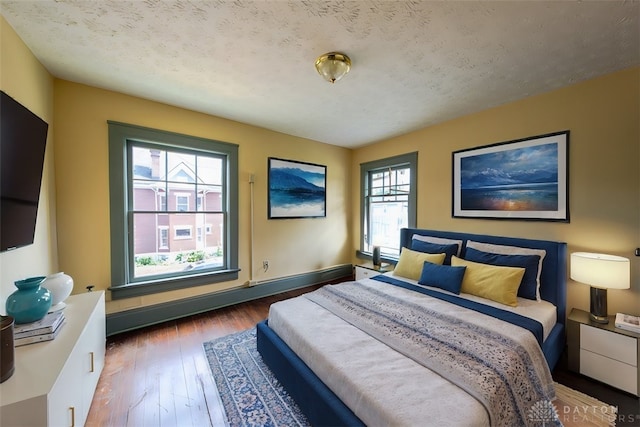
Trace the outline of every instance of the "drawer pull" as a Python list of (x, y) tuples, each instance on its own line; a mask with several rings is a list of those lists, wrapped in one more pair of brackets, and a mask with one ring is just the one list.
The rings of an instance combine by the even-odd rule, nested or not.
[(91, 373), (94, 372), (94, 352), (90, 352), (90, 371)]
[(74, 407), (70, 407), (71, 415), (71, 427), (75, 427), (75, 409)]

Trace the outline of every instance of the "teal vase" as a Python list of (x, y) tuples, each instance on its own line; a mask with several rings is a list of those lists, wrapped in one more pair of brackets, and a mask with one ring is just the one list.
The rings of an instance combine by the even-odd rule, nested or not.
[(51, 306), (52, 300), (51, 294), (49, 290), (40, 286), (46, 277), (44, 276), (36, 276), (13, 282), (18, 289), (7, 298), (5, 308), (8, 315), (14, 318), (15, 324), (20, 324), (34, 322), (43, 318), (47, 313)]

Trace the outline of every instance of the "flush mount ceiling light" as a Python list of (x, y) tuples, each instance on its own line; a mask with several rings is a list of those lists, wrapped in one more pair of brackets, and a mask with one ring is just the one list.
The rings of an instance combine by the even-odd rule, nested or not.
[(331, 52), (320, 56), (315, 62), (315, 66), (319, 74), (326, 80), (331, 83), (333, 83), (339, 80), (350, 71), (351, 61), (347, 55), (335, 52)]

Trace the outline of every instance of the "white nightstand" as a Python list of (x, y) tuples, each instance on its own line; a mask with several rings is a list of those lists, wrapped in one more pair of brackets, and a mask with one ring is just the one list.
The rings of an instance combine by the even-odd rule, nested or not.
[(572, 309), (567, 321), (568, 365), (570, 370), (577, 372), (638, 396), (640, 395), (640, 372), (638, 360), (640, 353), (640, 334), (635, 333), (615, 327), (615, 317), (610, 315), (608, 324), (597, 323), (590, 320), (588, 312), (577, 309)]
[(366, 264), (355, 265), (355, 280), (359, 280), (363, 278), (367, 278), (372, 277), (376, 275), (385, 273), (393, 270), (394, 266), (388, 263), (384, 263), (380, 266), (375, 266), (371, 263), (364, 263)]

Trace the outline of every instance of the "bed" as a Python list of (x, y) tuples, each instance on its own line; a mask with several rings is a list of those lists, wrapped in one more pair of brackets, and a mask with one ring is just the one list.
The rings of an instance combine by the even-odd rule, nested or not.
[[(565, 347), (566, 290), (566, 244), (558, 242), (410, 228), (401, 230), (402, 253), (395, 272), (353, 282), (325, 286), (317, 291), (271, 305), (268, 319), (257, 324), (257, 346), (262, 358), (312, 423), (317, 426), (396, 425), (441, 425), (506, 425), (526, 422), (531, 416), (531, 404), (554, 398), (550, 376)], [(517, 282), (517, 300), (513, 306), (512, 296), (492, 295), (468, 295), (470, 276), (484, 281), (488, 274), (494, 281)], [(404, 267), (441, 256), (440, 251), (447, 251), (435, 262), (427, 262), (419, 274)], [(452, 273), (462, 281), (463, 288), (450, 287)], [(495, 373), (485, 373), (486, 359), (496, 364)], [(518, 349), (513, 361), (497, 351), (511, 353), (510, 346)], [(530, 283), (525, 290), (525, 275)]]

